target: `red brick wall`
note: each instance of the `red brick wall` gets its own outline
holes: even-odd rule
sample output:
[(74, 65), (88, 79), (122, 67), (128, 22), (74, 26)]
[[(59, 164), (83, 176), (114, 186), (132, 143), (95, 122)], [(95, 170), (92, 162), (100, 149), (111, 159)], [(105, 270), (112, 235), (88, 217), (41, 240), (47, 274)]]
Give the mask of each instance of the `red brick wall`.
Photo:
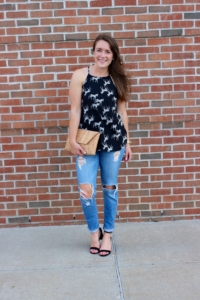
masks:
[[(191, 219), (200, 217), (200, 62), (200, 0), (113, 0), (91, 1), (16, 1), (12, 2), (0, 0), (0, 129), (0, 226), (17, 226), (57, 224), (76, 224), (84, 221), (79, 201), (74, 163), (74, 159), (63, 150), (68, 129), (69, 108), (68, 89), (72, 73), (76, 68), (86, 66), (93, 61), (91, 54), (92, 41), (99, 32), (111, 33), (118, 41), (125, 64), (133, 76), (131, 99), (128, 106), (130, 133), (132, 139), (133, 159), (129, 164), (122, 163), (119, 179), (119, 200), (118, 221), (135, 221)], [(103, 206), (99, 180), (97, 200), (99, 205), (100, 218), (103, 217)]]

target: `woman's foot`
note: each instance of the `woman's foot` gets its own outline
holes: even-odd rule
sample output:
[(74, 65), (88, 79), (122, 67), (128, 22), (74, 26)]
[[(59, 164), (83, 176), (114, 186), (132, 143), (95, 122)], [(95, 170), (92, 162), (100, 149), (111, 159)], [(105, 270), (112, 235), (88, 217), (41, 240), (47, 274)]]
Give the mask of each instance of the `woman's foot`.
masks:
[(112, 245), (111, 238), (111, 234), (113, 233), (108, 233), (104, 231), (104, 233), (101, 246), (99, 253), (100, 253), (100, 256), (108, 256), (111, 252)]
[(91, 242), (90, 253), (93, 254), (98, 254), (100, 251), (100, 247), (99, 240), (102, 239), (103, 235), (102, 237), (102, 230), (100, 227), (99, 230), (97, 232), (93, 233), (91, 233)]

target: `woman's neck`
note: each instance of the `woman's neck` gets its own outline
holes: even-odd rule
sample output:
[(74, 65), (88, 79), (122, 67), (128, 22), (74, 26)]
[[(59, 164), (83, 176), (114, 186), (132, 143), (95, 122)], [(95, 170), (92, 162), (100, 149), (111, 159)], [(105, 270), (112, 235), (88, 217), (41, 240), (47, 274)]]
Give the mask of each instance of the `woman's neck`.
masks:
[(90, 72), (92, 76), (93, 75), (99, 77), (105, 77), (109, 75), (109, 73), (108, 68), (99, 68), (98, 66), (94, 65), (93, 64), (90, 68)]

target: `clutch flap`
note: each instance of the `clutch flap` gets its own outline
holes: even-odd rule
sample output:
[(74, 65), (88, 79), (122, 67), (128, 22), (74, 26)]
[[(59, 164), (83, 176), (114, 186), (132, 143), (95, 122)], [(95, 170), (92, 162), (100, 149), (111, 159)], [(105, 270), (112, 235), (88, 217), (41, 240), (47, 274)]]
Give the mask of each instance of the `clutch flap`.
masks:
[(82, 129), (79, 129), (77, 135), (76, 139), (77, 143), (84, 144), (86, 145), (87, 144), (95, 137), (100, 135), (100, 133), (95, 131), (91, 131)]

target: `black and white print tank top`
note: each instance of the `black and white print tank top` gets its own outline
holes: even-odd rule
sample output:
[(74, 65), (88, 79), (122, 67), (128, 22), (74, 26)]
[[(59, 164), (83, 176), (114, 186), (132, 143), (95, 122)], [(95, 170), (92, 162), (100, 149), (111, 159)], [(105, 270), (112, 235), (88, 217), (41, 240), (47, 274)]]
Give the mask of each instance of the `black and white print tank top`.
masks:
[(122, 122), (121, 118), (117, 112), (117, 99), (118, 95), (117, 90), (110, 76), (102, 77), (97, 77), (90, 75), (88, 67), (88, 74), (86, 79), (82, 87), (81, 115), (80, 123), (79, 128), (85, 129), (93, 131), (97, 131), (101, 133), (99, 141), (97, 148), (98, 151), (107, 151), (107, 152), (120, 150), (126, 144), (127, 140), (127, 135), (126, 130)]

